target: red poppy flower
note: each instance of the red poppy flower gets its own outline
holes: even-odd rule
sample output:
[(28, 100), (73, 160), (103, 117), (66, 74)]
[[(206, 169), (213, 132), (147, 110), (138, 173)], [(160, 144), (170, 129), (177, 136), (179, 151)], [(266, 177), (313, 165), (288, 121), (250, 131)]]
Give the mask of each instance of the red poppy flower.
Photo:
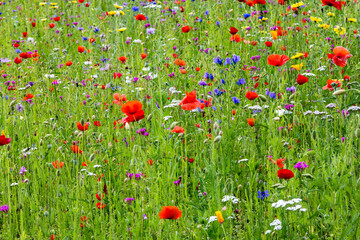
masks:
[(28, 33), (26, 32), (21, 33), (23, 34), (23, 38), (26, 38)]
[(276, 161), (277, 166), (281, 169), (285, 166), (284, 165), (282, 162), (286, 161), (286, 158), (282, 159), (281, 158), (277, 159), (277, 163)]
[(72, 152), (76, 154), (82, 154), (82, 150), (80, 150), (80, 148), (76, 145), (72, 145), (71, 148)]
[(86, 131), (88, 128), (88, 123), (84, 123), (84, 125), (81, 124), (81, 122), (77, 122), (77, 128), (81, 131)]
[(71, 66), (73, 63), (70, 61), (68, 61), (68, 63), (67, 61), (65, 65), (67, 66)]
[(105, 208), (106, 204), (103, 204), (100, 202), (96, 204), (97, 208), (100, 209), (101, 209)]
[(258, 94), (255, 92), (247, 92), (245, 96), (246, 98), (250, 100), (254, 100), (254, 99), (258, 98)]
[(52, 162), (52, 166), (53, 165), (55, 169), (59, 169), (60, 167), (60, 169), (64, 166), (64, 162), (61, 162), (57, 160), (54, 162)]
[(153, 165), (153, 160), (152, 159), (148, 159), (147, 162), (150, 166)]
[(323, 5), (332, 6), (339, 10), (341, 10), (342, 3), (341, 1), (329, 0), (322, 0)]
[(266, 41), (265, 44), (267, 47), (271, 47), (272, 46), (272, 42), (268, 41)]
[(179, 104), (183, 110), (193, 110), (197, 108), (198, 106), (201, 110), (202, 109), (205, 107), (205, 103), (203, 103), (199, 102), (196, 98), (196, 91), (193, 91), (189, 93), (185, 92), (186, 94), (186, 95)]
[(78, 52), (83, 53), (85, 51), (85, 47), (81, 46), (78, 46)]
[(0, 135), (0, 146), (6, 145), (10, 143), (11, 142), (11, 138), (6, 138), (5, 135), (4, 131), (2, 131), (2, 135)]
[(186, 66), (186, 62), (180, 59), (176, 59), (174, 62), (175, 65), (180, 66)]
[(178, 219), (182, 216), (182, 212), (177, 208), (179, 207), (173, 206), (163, 206), (162, 209), (159, 214), (160, 219)]
[(144, 118), (145, 117), (144, 112), (144, 111), (142, 108), (142, 103), (136, 100), (134, 101), (130, 101), (126, 103), (122, 106), (121, 111), (127, 115), (128, 116), (124, 118), (119, 122), (122, 123), (126, 123), (138, 121)]
[(294, 177), (294, 173), (291, 170), (287, 169), (279, 169), (277, 173), (279, 178), (282, 179), (290, 179)]
[(297, 81), (298, 84), (300, 85), (304, 84), (308, 82), (308, 78), (305, 76), (298, 74)]
[(21, 58), (28, 59), (26, 58), (30, 58), (33, 56), (29, 53), (27, 52), (23, 52), (19, 54), (19, 57)]
[(337, 66), (344, 67), (347, 65), (347, 59), (351, 57), (352, 57), (347, 49), (343, 47), (339, 46), (338, 46), (334, 48), (333, 51), (336, 54), (326, 54), (328, 55), (328, 59), (332, 59), (332, 60)]
[(35, 96), (34, 95), (29, 93), (29, 94), (26, 95), (23, 99), (23, 101), (25, 101), (29, 99), (31, 99)]
[(190, 27), (188, 26), (183, 26), (185, 27), (181, 27), (183, 28), (181, 29), (183, 33), (188, 33), (190, 31)]
[(183, 127), (175, 126), (173, 130), (170, 132), (175, 133), (185, 133), (185, 131)]
[(249, 125), (249, 126), (253, 127), (254, 125), (254, 119), (252, 118), (248, 119), (247, 120), (247, 121)]
[(79, 3), (82, 3), (86, 0), (78, 0)]
[(100, 121), (94, 121), (94, 125), (98, 127), (101, 126)]
[(253, 0), (254, 4), (258, 4), (265, 5), (266, 3), (266, 1), (264, 0)]
[(136, 20), (145, 21), (146, 21), (146, 17), (142, 14), (139, 14), (135, 16)]
[(289, 57), (285, 55), (272, 54), (268, 56), (267, 61), (269, 65), (276, 66), (280, 66), (284, 65), (288, 60), (289, 62)]
[(60, 21), (60, 16), (56, 17), (52, 19), (57, 22)]
[(278, 0), (278, 4), (283, 5), (285, 5), (287, 2), (288, 1), (282, 0)]
[(230, 37), (230, 41), (233, 42), (231, 41), (240, 42), (244, 40), (240, 37), (240, 36), (235, 34), (236, 35), (234, 35)]
[(119, 105), (120, 105), (124, 102), (127, 101), (126, 95), (125, 94), (121, 94), (121, 95), (118, 93), (116, 93), (112, 96), (116, 99), (112, 101), (114, 102), (112, 103)]
[(235, 35), (238, 31), (239, 30), (234, 27), (230, 27), (230, 33), (233, 35)]
[(54, 28), (55, 26), (55, 24), (54, 23), (50, 23), (49, 26), (50, 28)]
[(96, 197), (99, 201), (103, 199), (105, 197), (104, 193), (102, 197), (98, 194), (96, 194)]
[(22, 62), (21, 58), (16, 57), (14, 60), (15, 65), (16, 64), (20, 64)]
[(115, 73), (114, 71), (113, 77), (114, 79), (119, 78), (123, 75), (120, 73)]
[(338, 84), (337, 85), (337, 87), (341, 87), (341, 84), (343, 84), (339, 81), (337, 81), (329, 79), (328, 81), (327, 79), (327, 86), (326, 84), (323, 88), (323, 90), (327, 90), (327, 89), (331, 91), (332, 91), (334, 90), (331, 84), (334, 83)]
[(147, 56), (147, 54), (146, 53), (142, 53), (141, 55), (141, 59), (145, 59)]
[(121, 61), (123, 63), (125, 63), (127, 59), (125, 56), (122, 56), (118, 58), (120, 62)]
[(36, 22), (31, 22), (33, 28), (34, 27), (36, 26)]
[(200, 71), (201, 69), (198, 67), (195, 68), (196, 71)]

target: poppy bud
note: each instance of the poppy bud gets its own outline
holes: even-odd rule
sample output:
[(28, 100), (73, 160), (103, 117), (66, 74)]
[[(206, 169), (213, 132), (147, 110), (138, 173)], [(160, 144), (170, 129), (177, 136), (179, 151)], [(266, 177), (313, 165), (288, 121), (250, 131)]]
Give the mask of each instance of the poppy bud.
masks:
[(92, 153), (89, 158), (90, 161), (92, 161), (95, 157), (94, 153), (93, 155)]
[(223, 134), (223, 132), (221, 130), (219, 133), (219, 136), (222, 136)]
[(78, 132), (80, 133), (76, 136), (80, 138), (81, 136), (82, 138), (83, 133), (82, 132)]
[(261, 101), (266, 102), (267, 100), (265, 96), (260, 94), (261, 95), (258, 95)]
[(92, 120), (95, 120), (95, 115), (93, 115), (92, 118)]
[(125, 124), (125, 128), (126, 130), (130, 130), (131, 128), (129, 124), (129, 123), (126, 122)]
[(9, 107), (10, 109), (16, 102), (16, 100), (14, 100), (10, 102)]
[(59, 147), (57, 150), (57, 152), (61, 151), (62, 149), (62, 147)]
[(214, 129), (218, 129), (219, 127), (218, 122), (215, 122), (213, 125)]
[(273, 120), (276, 121), (280, 121), (280, 118), (278, 117), (274, 117)]
[(358, 127), (355, 131), (355, 136), (358, 138), (360, 138), (360, 130)]
[(221, 136), (217, 136), (214, 140), (214, 142), (220, 142), (222, 137)]
[(151, 114), (149, 114), (147, 118), (147, 121), (150, 121), (151, 120), (153, 115)]
[(333, 96), (338, 96), (342, 95), (346, 93), (346, 90), (342, 89), (338, 90), (333, 93)]
[(173, 129), (178, 123), (179, 122), (174, 122), (170, 125), (170, 129)]
[(44, 140), (40, 139), (39, 144), (41, 147), (43, 145), (43, 141)]
[(290, 100), (294, 98), (296, 94), (295, 93), (293, 94), (289, 97), (289, 101)]
[(206, 144), (208, 141), (208, 139), (205, 139), (203, 143)]
[(54, 131), (56, 128), (56, 123), (54, 123), (53, 128)]

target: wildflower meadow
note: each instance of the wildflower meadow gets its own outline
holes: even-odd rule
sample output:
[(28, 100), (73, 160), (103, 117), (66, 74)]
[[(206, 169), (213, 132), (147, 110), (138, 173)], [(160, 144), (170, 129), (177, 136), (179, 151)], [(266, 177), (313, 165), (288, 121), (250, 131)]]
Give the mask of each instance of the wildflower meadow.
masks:
[(305, 0), (301, 2), (280, 0), (136, 0), (116, 1), (94, 0), (8, 0), (0, 2), (0, 110), (0, 239), (63, 239), (360, 239), (360, 171), (359, 167), (360, 137), (360, 26), (360, 4), (358, 0)]

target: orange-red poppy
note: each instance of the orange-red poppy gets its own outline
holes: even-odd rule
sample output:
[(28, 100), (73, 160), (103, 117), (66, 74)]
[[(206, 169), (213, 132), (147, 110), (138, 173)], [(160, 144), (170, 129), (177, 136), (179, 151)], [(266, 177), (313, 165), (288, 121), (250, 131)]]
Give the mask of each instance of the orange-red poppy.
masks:
[(248, 119), (247, 120), (247, 121), (249, 125), (249, 126), (253, 127), (254, 125), (254, 119), (252, 118)]
[(130, 101), (126, 103), (122, 106), (121, 111), (127, 115), (128, 116), (124, 118), (119, 122), (122, 123), (126, 123), (138, 121), (144, 118), (145, 117), (144, 112), (144, 111), (142, 108), (142, 103), (136, 100), (134, 101)]
[(185, 131), (183, 127), (175, 126), (173, 130), (170, 132), (175, 133), (185, 133)]
[(288, 60), (289, 62), (289, 57), (285, 55), (272, 54), (268, 56), (267, 61), (269, 65), (276, 66), (280, 66), (284, 65)]
[(187, 110), (193, 110), (197, 108), (198, 106), (201, 110), (202, 109), (205, 107), (205, 103), (203, 103), (199, 102), (196, 98), (196, 91), (193, 91), (189, 93), (185, 92), (186, 94), (186, 95), (183, 99), (179, 104), (180, 105), (182, 109)]
[(182, 216), (182, 212), (177, 208), (179, 207), (173, 206), (163, 206), (162, 209), (159, 214), (160, 219), (178, 219)]
[(147, 56), (147, 54), (146, 53), (142, 53), (141, 55), (141, 59), (145, 59)]
[(305, 76), (299, 74), (297, 78), (297, 83), (300, 85), (304, 84), (308, 82), (308, 78)]
[(186, 66), (186, 62), (180, 59), (176, 59), (174, 63), (175, 65), (180, 66)]
[(294, 177), (294, 173), (291, 170), (287, 169), (279, 169), (277, 173), (279, 178), (282, 179), (290, 179)]
[(245, 97), (250, 100), (254, 100), (254, 99), (258, 98), (258, 94), (255, 92), (246, 92), (246, 93)]
[(11, 142), (11, 138), (7, 138), (6, 139), (5, 134), (3, 130), (2, 133), (0, 136), (0, 146), (9, 144)]
[(136, 20), (145, 21), (146, 21), (146, 19), (145, 15), (141, 14), (139, 14), (135, 16)]
[(84, 125), (81, 124), (81, 122), (77, 122), (77, 126), (78, 130), (82, 131), (86, 131), (87, 130), (89, 125), (87, 124), (89, 123), (84, 123)]
[(82, 151), (79, 146), (75, 145), (72, 145), (71, 148), (72, 152), (76, 154), (82, 154)]
[(33, 95), (29, 93), (29, 94), (26, 95), (23, 99), (23, 101), (25, 101), (29, 99), (31, 99), (35, 96)]
[(78, 46), (78, 52), (83, 53), (85, 51), (85, 47), (81, 46)]
[(125, 94), (121, 94), (121, 96), (119, 93), (115, 93), (114, 95), (113, 93), (113, 98), (114, 96), (115, 100), (113, 100), (113, 103), (118, 105), (122, 105), (123, 102), (127, 101), (126, 95)]
[(55, 169), (59, 169), (60, 167), (60, 169), (64, 166), (64, 162), (61, 162), (57, 160), (54, 162), (52, 162), (52, 166), (53, 165)]
[(352, 57), (347, 49), (343, 47), (339, 46), (338, 46), (333, 49), (334, 54), (327, 54), (329, 59), (333, 59), (332, 60), (337, 66), (344, 67), (347, 65), (347, 59), (351, 57)]
[(338, 81), (329, 79), (328, 81), (327, 79), (327, 86), (326, 84), (323, 88), (323, 90), (327, 90), (327, 89), (331, 91), (332, 91), (334, 90), (331, 84), (333, 83), (337, 84), (337, 87), (341, 87), (341, 83), (342, 85), (341, 81)]

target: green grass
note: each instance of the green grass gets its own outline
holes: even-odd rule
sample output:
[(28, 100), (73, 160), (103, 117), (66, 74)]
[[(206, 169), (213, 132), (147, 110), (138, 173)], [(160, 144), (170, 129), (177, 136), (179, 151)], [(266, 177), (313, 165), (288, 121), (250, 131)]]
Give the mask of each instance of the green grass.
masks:
[[(303, 239), (355, 239), (359, 234), (359, 141), (357, 137), (360, 125), (358, 111), (349, 111), (345, 118), (341, 111), (359, 103), (358, 85), (359, 45), (358, 22), (348, 22), (347, 18), (358, 19), (359, 3), (350, 2), (340, 11), (328, 6), (322, 6), (321, 1), (304, 1), (306, 7), (298, 9), (298, 17), (291, 16), (294, 12), (277, 3), (250, 7), (237, 1), (194, 1), (158, 3), (160, 9), (144, 8), (139, 1), (118, 2), (123, 8), (124, 15), (106, 17), (105, 12), (118, 11), (109, 1), (92, 1), (89, 7), (68, 1), (56, 1), (58, 8), (54, 9), (37, 1), (13, 1), (0, 5), (0, 57), (11, 62), (1, 62), (1, 99), (0, 128), (12, 142), (0, 147), (0, 206), (8, 205), (9, 212), (0, 212), (0, 239), (60, 239)], [(114, 128), (114, 122), (125, 117), (119, 105), (113, 104), (113, 93), (125, 94), (128, 101), (139, 100), (143, 105), (145, 118), (122, 129)], [(182, 110), (179, 106), (164, 108), (174, 100), (182, 100), (186, 93), (197, 89), (197, 99), (209, 100), (211, 90), (212, 106), (194, 112)], [(346, 47), (352, 56), (344, 69), (337, 66), (326, 57), (336, 45)], [(267, 65), (268, 54), (284, 54), (290, 57), (305, 51), (310, 55), (304, 59), (291, 59), (281, 67)], [(279, 168), (269, 160), (268, 155), (273, 159), (286, 158), (285, 168), (294, 171), (295, 177), (289, 180), (278, 179)], [(344, 95), (334, 96), (332, 91), (323, 89), (329, 79), (343, 79), (346, 74), (351, 81), (342, 81), (341, 87), (347, 91)], [(176, 220), (158, 219), (162, 206), (178, 206), (183, 216)], [(275, 208), (270, 205), (281, 200), (287, 201), (300, 197), (303, 211), (285, 210), (290, 206)], [(16, 49), (39, 54), (37, 61), (30, 57), (15, 65)], [(213, 63), (215, 57), (228, 58), (239, 55), (241, 60), (232, 66)], [(288, 34), (275, 40), (271, 38), (270, 27), (281, 26)], [(182, 74), (174, 63), (173, 53), (186, 62), (187, 73)], [(258, 82), (257, 93), (266, 99), (248, 100), (245, 95)], [(260, 22), (257, 15), (242, 20), (244, 13), (268, 10), (263, 16), (268, 20)], [(229, 27), (236, 27), (243, 42), (230, 42)], [(206, 72), (215, 76), (211, 86), (199, 86)], [(297, 75), (312, 72), (308, 82), (301, 86), (296, 83)], [(294, 104), (293, 109), (276, 121), (278, 111), (288, 104)], [(221, 211), (225, 221), (207, 223), (216, 211)], [(87, 131), (80, 132), (75, 124), (80, 121), (91, 123)], [(237, 204), (221, 201), (228, 194), (240, 200)], [(302, 160), (310, 166), (301, 172), (294, 165)], [(345, 37), (338, 35), (334, 30), (336, 24), (346, 29)], [(128, 173), (144, 173), (140, 180), (126, 178)], [(70, 150), (74, 142), (81, 148), (83, 154), (75, 154)], [(185, 134), (170, 133), (176, 125), (185, 128)], [(275, 230), (270, 224), (276, 219), (281, 220), (281, 230)], [(148, 21), (136, 21), (134, 16), (141, 13), (148, 17)], [(260, 200), (257, 191), (269, 191), (269, 197)], [(15, 81), (16, 90), (8, 90), (7, 81)], [(33, 94), (32, 103), (22, 100), (27, 93)], [(65, 162), (61, 169), (54, 169), (54, 161)], [(155, 29), (155, 34), (147, 34), (146, 23)], [(290, 66), (301, 63), (305, 65), (299, 72)], [(92, 52), (78, 53), (78, 46), (83, 46)], [(100, 201), (95, 194), (103, 195), (105, 184), (108, 193)], [(136, 131), (145, 128), (149, 136), (139, 135)], [(194, 29), (184, 34), (181, 28), (187, 25)], [(261, 112), (254, 112), (250, 106), (261, 105)], [(255, 127), (248, 126), (248, 118), (255, 118)], [(276, 93), (276, 99), (268, 97), (265, 90)], [(322, 22), (310, 22), (310, 16), (321, 18)], [(23, 41), (17, 49), (12, 45), (14, 40)], [(219, 97), (214, 94), (214, 89), (225, 90)], [(235, 82), (244, 77), (246, 84), (240, 86)], [(135, 198), (131, 206), (125, 202), (125, 198)], [(328, 30), (317, 26), (324, 23), (331, 25)], [(124, 55), (128, 60), (123, 64), (117, 59)], [(252, 61), (251, 56), (261, 55), (260, 61)], [(285, 89), (296, 86), (295, 95)], [(170, 87), (174, 87), (182, 93), (170, 93)], [(27, 171), (22, 177), (19, 173), (23, 165)], [(94, 38), (95, 42), (84, 41), (81, 37)], [(316, 110), (327, 114), (304, 114)], [(273, 41), (272, 47), (266, 47), (264, 41)], [(55, 15), (62, 17), (59, 22), (51, 20)], [(121, 73), (122, 77), (114, 79), (113, 72)], [(147, 53), (147, 58), (141, 61), (140, 53)], [(126, 83), (134, 77), (140, 78), (137, 82)], [(102, 210), (96, 206), (99, 202), (106, 205)], [(231, 97), (237, 97), (241, 103), (235, 104)], [(132, 6), (139, 6), (139, 12), (133, 12)], [(32, 27), (30, 19), (36, 19), (36, 26)], [(67, 61), (74, 63), (70, 67), (64, 66)], [(325, 108), (333, 102), (336, 108)], [(95, 126), (93, 121), (99, 121), (102, 126)], [(55, 28), (49, 28), (49, 23), (55, 23)], [(23, 38), (22, 32), (28, 32), (27, 38)], [(181, 175), (181, 185), (175, 184)], [(176, 10), (173, 15), (166, 7)], [(335, 13), (335, 17), (327, 16), (329, 12)], [(257, 70), (243, 70), (255, 66)], [(124, 32), (115, 31), (126, 27)], [(21, 103), (23, 111), (17, 110)], [(289, 29), (299, 27), (300, 31)]]

